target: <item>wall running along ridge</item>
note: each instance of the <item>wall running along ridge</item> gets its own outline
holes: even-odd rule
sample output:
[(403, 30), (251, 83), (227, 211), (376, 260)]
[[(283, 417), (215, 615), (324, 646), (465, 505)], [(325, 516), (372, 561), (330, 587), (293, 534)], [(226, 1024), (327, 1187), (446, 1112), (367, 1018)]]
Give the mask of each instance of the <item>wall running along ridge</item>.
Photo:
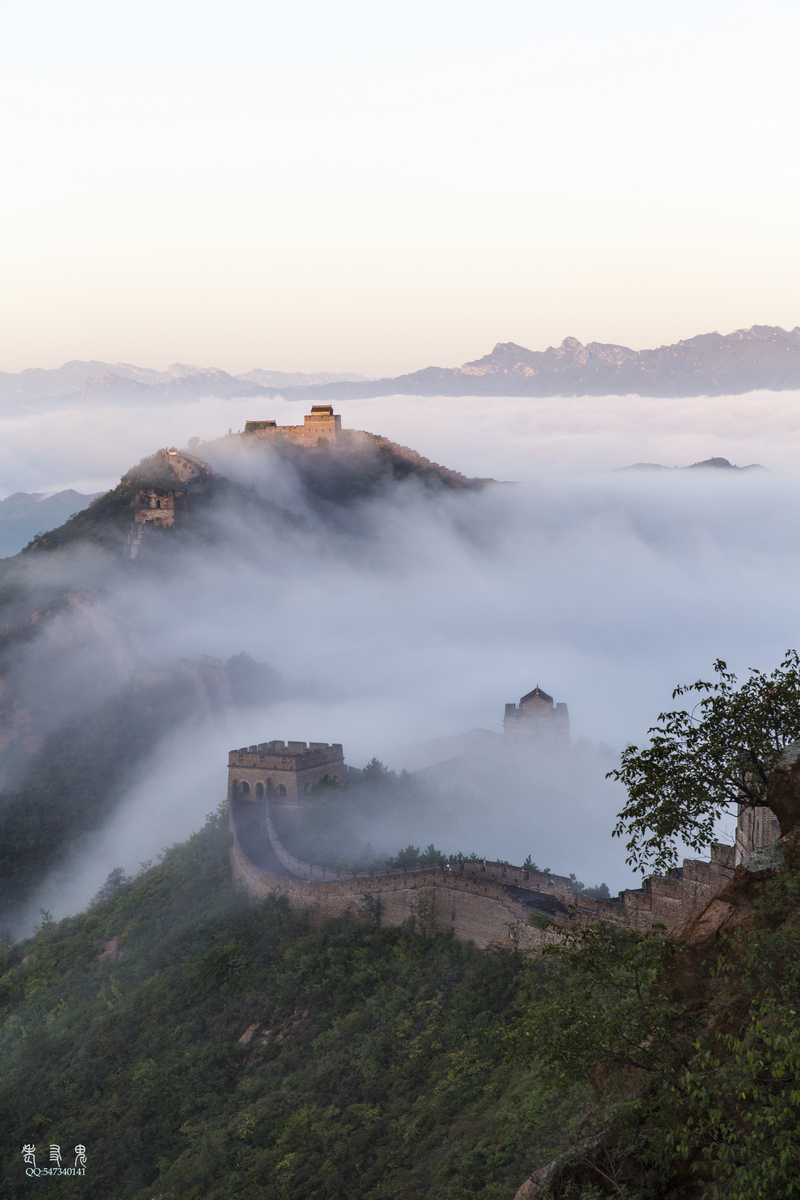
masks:
[(660, 922), (670, 929), (706, 903), (729, 880), (733, 872), (733, 847), (712, 846), (711, 862), (688, 860), (669, 877), (652, 877), (642, 889), (622, 891), (616, 900), (598, 900), (572, 893), (569, 879), (495, 862), (471, 860), (415, 869), (357, 873), (331, 870), (307, 864), (290, 854), (279, 839), (266, 801), (258, 821), (277, 860), (289, 875), (271, 873), (256, 865), (243, 849), (237, 828), (237, 803), (229, 799), (229, 818), (233, 837), (230, 855), (233, 876), (240, 890), (255, 902), (272, 894), (284, 896), (292, 907), (309, 910), (315, 924), (352, 910), (389, 927), (413, 919), (423, 931), (443, 930), (480, 948), (495, 944), (532, 949), (558, 939), (565, 931), (602, 921), (630, 926), (643, 931)]

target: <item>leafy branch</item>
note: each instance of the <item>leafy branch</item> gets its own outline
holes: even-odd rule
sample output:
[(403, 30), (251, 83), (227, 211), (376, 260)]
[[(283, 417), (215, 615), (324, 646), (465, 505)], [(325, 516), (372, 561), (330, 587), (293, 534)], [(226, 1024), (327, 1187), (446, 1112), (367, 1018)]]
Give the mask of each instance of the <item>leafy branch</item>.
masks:
[(713, 841), (716, 820), (735, 805), (768, 806), (767, 779), (786, 745), (800, 738), (800, 659), (796, 650), (788, 650), (779, 668), (769, 674), (753, 669), (742, 686), (723, 660), (713, 663), (717, 679), (679, 686), (672, 693), (673, 699), (694, 694), (701, 697), (691, 710), (681, 709), (659, 714), (657, 724), (649, 729), (650, 743), (644, 750), (630, 744), (622, 753), (620, 766), (606, 775), (625, 784), (629, 800), (619, 815), (613, 836), (627, 836), (628, 864), (665, 872), (676, 865), (678, 839), (699, 852)]

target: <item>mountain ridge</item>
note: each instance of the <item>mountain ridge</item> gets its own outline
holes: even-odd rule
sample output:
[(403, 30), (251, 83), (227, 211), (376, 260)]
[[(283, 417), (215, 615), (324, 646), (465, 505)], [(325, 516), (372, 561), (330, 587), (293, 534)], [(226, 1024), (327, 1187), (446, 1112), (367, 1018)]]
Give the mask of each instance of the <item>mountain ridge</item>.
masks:
[(512, 342), (497, 342), (490, 353), (456, 367), (429, 366), (400, 376), (371, 379), (351, 373), (287, 373), (259, 369), (233, 375), (218, 368), (174, 363), (165, 372), (128, 364), (73, 360), (56, 369), (29, 368), (16, 374), (0, 372), (0, 405), (29, 407), (52, 403), (62, 407), (114, 397), (146, 401), (164, 399), (180, 400), (211, 395), (219, 397), (274, 396), (309, 402), (375, 398), (388, 395), (511, 396), (549, 397), (554, 396), (635, 394), (654, 397), (740, 394), (755, 390), (781, 391), (800, 387), (800, 325), (788, 331), (778, 326), (757, 325), (722, 335), (715, 331), (639, 352), (621, 344), (593, 342), (584, 344), (572, 336), (539, 352)]
[(44, 528), (60, 525), (69, 519), (71, 515), (85, 508), (102, 493), (84, 494), (70, 488), (48, 493), (44, 492), (30, 493), (16, 492), (0, 500), (0, 559), (16, 554)]
[(0, 403), (28, 405), (38, 401), (65, 400), (116, 395), (141, 398), (185, 395), (191, 393), (202, 395), (258, 395), (282, 387), (323, 385), (330, 382), (363, 381), (366, 377), (352, 373), (319, 372), (315, 373), (285, 372), (254, 369), (246, 373), (233, 375), (214, 367), (203, 367), (192, 364), (172, 363), (165, 372), (124, 363), (109, 363), (96, 360), (71, 360), (57, 369), (29, 368), (17, 373), (0, 372)]
[(531, 396), (640, 394), (647, 396), (686, 396), (738, 394), (754, 390), (784, 390), (800, 387), (800, 325), (787, 332), (780, 327), (755, 326), (722, 336), (716, 331), (650, 350), (635, 351), (620, 344), (592, 342), (585, 345), (569, 336), (559, 346), (536, 352), (511, 342), (496, 344), (491, 353), (456, 368), (430, 367), (391, 379), (290, 388), (281, 393), (288, 398), (308, 400), (366, 398), (393, 394)]

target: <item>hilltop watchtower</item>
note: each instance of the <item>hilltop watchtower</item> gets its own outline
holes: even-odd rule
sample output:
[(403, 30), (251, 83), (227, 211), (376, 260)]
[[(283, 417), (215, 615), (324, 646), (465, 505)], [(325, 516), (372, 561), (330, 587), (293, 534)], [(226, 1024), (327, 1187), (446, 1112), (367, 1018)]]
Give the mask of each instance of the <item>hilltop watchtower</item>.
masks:
[(569, 717), (567, 703), (554, 703), (553, 698), (537, 685), (533, 690), (520, 698), (519, 705), (511, 703), (505, 705), (504, 722), (504, 732), (506, 737), (517, 741), (534, 740), (553, 748), (568, 749), (570, 744)]
[(345, 771), (342, 744), (271, 741), (229, 752), (229, 801), (256, 802), (267, 800), (278, 812), (288, 817), (296, 817), (302, 810), (305, 799), (313, 787), (326, 775), (338, 784), (344, 781)]
[(296, 426), (279, 426), (275, 420), (246, 420), (244, 431), (245, 435), (267, 438), (277, 437), (310, 445), (316, 445), (319, 438), (323, 438), (330, 443), (334, 443), (341, 432), (341, 416), (335, 413), (331, 404), (312, 405), (311, 413), (304, 415), (304, 424)]
[(130, 480), (142, 484), (133, 501), (134, 519), (131, 531), (125, 544), (124, 552), (125, 558), (136, 559), (145, 535), (158, 528), (170, 528), (188, 515), (190, 498), (206, 490), (212, 472), (209, 465), (194, 456), (180, 452), (175, 447), (159, 450), (153, 457), (143, 474), (138, 467), (124, 477), (123, 482)]
[(140, 524), (149, 523), (164, 527), (174, 526), (176, 517), (187, 514), (191, 495), (203, 489), (212, 472), (208, 465), (194, 456), (182, 453), (173, 447), (157, 451), (155, 462), (162, 476), (157, 484), (143, 487), (137, 494), (133, 504), (135, 512), (134, 521)]

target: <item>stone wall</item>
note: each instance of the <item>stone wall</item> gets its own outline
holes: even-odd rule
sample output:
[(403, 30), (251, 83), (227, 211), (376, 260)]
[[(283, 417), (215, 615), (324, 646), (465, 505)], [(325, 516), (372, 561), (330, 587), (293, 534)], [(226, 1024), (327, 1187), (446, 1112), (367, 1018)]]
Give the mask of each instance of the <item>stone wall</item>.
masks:
[(287, 874), (272, 874), (256, 866), (241, 847), (231, 806), (232, 849), (231, 860), (234, 877), (244, 892), (257, 901), (273, 893), (285, 896), (292, 907), (309, 909), (315, 922), (360, 909), (385, 925), (398, 925), (412, 918), (424, 927), (438, 928), (479, 947), (497, 945), (536, 948), (579, 926), (603, 922), (628, 925), (643, 931), (658, 923), (673, 929), (683, 918), (704, 905), (729, 879), (733, 870), (733, 847), (713, 846), (711, 862), (684, 860), (683, 867), (668, 877), (654, 877), (640, 890), (626, 890), (615, 900), (599, 900), (572, 893), (569, 879), (504, 864), (475, 860), (414, 869), (358, 873), (332, 871), (301, 862), (284, 847), (278, 838), (269, 810), (265, 808), (264, 827), (272, 848)]
[(244, 434), (247, 438), (270, 438), (277, 437), (292, 441), (310, 444), (315, 444), (318, 438), (324, 438), (326, 442), (335, 442), (341, 431), (341, 417), (333, 412), (333, 407), (329, 405), (313, 405), (310, 414), (305, 414), (303, 426), (279, 426), (275, 420), (246, 420)]
[(185, 507), (182, 503), (185, 499), (185, 489), (162, 489), (149, 488), (140, 490), (137, 494), (134, 501), (135, 516), (134, 523), (152, 523), (165, 527), (172, 527), (175, 523), (176, 511), (182, 512)]
[(427, 927), (449, 931), (457, 938), (483, 948), (494, 944), (507, 947), (534, 948), (558, 937), (557, 928), (543, 929), (528, 923), (529, 908), (510, 897), (500, 884), (433, 868), (359, 876), (333, 881), (307, 881), (283, 875), (273, 875), (255, 866), (243, 851), (234, 829), (231, 862), (234, 876), (242, 890), (252, 899), (261, 900), (272, 894), (284, 896), (291, 907), (309, 910), (313, 923), (319, 923), (347, 912), (361, 912), (385, 926), (397, 926), (413, 918), (423, 929)]
[(642, 889), (622, 891), (617, 900), (592, 902), (589, 898), (577, 897), (580, 910), (598, 920), (619, 918), (615, 915), (621, 905), (626, 923), (642, 931), (661, 923), (669, 929), (674, 928), (686, 917), (704, 906), (732, 877), (734, 868), (734, 847), (715, 843), (711, 849), (711, 860), (683, 860), (683, 866), (667, 876), (654, 876), (646, 880)]

